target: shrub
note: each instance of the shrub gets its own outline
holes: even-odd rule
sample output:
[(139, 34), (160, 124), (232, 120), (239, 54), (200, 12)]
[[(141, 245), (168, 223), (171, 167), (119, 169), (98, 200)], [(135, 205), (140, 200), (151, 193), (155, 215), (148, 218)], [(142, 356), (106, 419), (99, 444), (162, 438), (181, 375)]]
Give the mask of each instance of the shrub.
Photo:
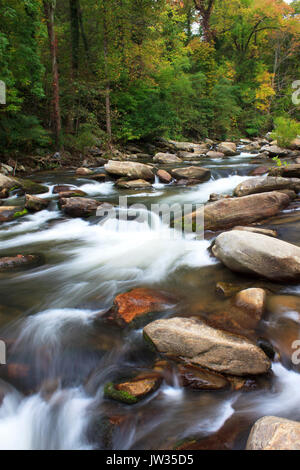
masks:
[(277, 140), (279, 147), (289, 147), (292, 142), (297, 136), (300, 132), (300, 123), (292, 119), (283, 117), (279, 117), (275, 119), (275, 130), (271, 135), (274, 140)]

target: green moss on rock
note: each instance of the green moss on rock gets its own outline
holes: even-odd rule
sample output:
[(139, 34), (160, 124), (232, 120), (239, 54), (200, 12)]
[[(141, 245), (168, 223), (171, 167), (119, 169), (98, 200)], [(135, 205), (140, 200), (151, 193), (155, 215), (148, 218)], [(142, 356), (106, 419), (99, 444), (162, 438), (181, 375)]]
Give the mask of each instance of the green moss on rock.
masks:
[(123, 391), (119, 391), (117, 390), (112, 382), (105, 384), (104, 391), (104, 396), (126, 404), (136, 404), (138, 401), (138, 399), (132, 395), (127, 392)]

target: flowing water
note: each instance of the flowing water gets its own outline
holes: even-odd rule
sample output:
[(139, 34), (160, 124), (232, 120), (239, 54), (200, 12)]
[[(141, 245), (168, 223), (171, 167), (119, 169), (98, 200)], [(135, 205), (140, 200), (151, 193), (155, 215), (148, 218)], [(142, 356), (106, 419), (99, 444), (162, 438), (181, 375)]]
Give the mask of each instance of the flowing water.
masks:
[[(257, 418), (267, 414), (300, 419), (300, 374), (290, 364), (290, 343), (299, 337), (300, 313), (289, 305), (297, 302), (300, 286), (264, 284), (270, 291), (268, 310), (255, 335), (268, 339), (276, 348), (277, 354), (267, 386), (250, 391), (195, 392), (180, 386), (175, 367), (170, 379), (162, 384), (159, 390), (135, 406), (128, 406), (103, 398), (103, 388), (107, 382), (152, 369), (155, 357), (144, 342), (141, 329), (121, 329), (104, 321), (103, 315), (111, 306), (116, 295), (138, 286), (163, 289), (175, 295), (178, 301), (165, 315), (204, 316), (223, 307), (225, 301), (216, 294), (215, 286), (218, 281), (235, 282), (245, 286), (254, 281), (231, 273), (213, 258), (208, 249), (212, 240), (199, 240), (196, 236), (170, 237), (172, 230), (153, 213), (142, 221), (131, 219), (119, 222), (109, 219), (99, 224), (95, 217), (88, 220), (67, 218), (58, 209), (52, 190), (55, 184), (77, 185), (91, 197), (116, 204), (120, 194), (129, 196), (129, 203), (144, 203), (147, 207), (156, 202), (205, 203), (211, 193), (230, 194), (254, 167), (252, 155), (242, 153), (239, 157), (200, 162), (212, 170), (212, 180), (200, 185), (186, 188), (164, 185), (156, 181), (152, 189), (139, 191), (117, 191), (112, 181), (102, 183), (75, 177), (72, 171), (56, 171), (34, 175), (35, 179), (49, 186), (49, 193), (42, 196), (53, 199), (48, 209), (0, 226), (0, 255), (39, 253), (44, 256), (45, 264), (29, 270), (0, 275), (0, 335), (7, 343), (8, 366), (0, 366), (0, 449), (171, 449), (178, 441), (193, 440), (207, 442), (208, 448), (244, 448), (248, 431)], [(268, 226), (277, 228), (280, 238), (299, 244), (297, 207), (271, 220)], [(13, 197), (5, 205), (22, 205), (22, 198)], [(119, 423), (106, 433), (107, 423), (117, 419)], [(219, 436), (218, 445), (209, 444), (213, 435)]]

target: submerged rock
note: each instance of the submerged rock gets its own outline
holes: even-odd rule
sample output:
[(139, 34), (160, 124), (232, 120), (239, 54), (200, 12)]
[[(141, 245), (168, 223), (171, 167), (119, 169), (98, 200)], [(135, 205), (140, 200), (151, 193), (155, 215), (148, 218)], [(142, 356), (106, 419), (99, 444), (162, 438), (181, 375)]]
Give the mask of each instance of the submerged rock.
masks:
[(243, 182), (236, 187), (234, 193), (238, 197), (254, 194), (287, 189), (292, 190), (299, 192), (300, 190), (300, 179), (295, 178), (269, 177), (258, 177), (252, 178)]
[(274, 281), (300, 281), (300, 248), (289, 243), (267, 236), (255, 233), (236, 231), (231, 231), (222, 234), (217, 237), (213, 249), (214, 255), (226, 265), (231, 270), (248, 274), (255, 274)]
[(88, 176), (93, 174), (94, 173), (93, 170), (83, 167), (82, 168), (78, 168), (76, 171), (76, 175), (79, 176)]
[(256, 233), (264, 235), (269, 236), (276, 238), (278, 235), (276, 231), (276, 230), (260, 228), (261, 227), (251, 227), (237, 226), (232, 229), (233, 230), (244, 231), (249, 232)]
[(8, 222), (28, 214), (28, 213), (27, 209), (21, 207), (11, 206), (0, 206), (0, 222)]
[(264, 289), (258, 288), (251, 288), (240, 291), (235, 297), (234, 302), (236, 306), (246, 310), (253, 317), (259, 321), (264, 313), (266, 304), (266, 293)]
[(190, 365), (195, 365), (209, 369), (216, 372), (239, 376), (250, 375), (256, 375), (266, 373), (270, 367), (270, 361), (261, 349), (246, 338), (213, 328), (209, 326), (202, 321), (190, 318), (176, 318), (157, 320), (147, 325), (144, 329), (144, 337), (154, 345), (159, 352), (170, 357), (175, 357), (179, 360)]
[(126, 293), (120, 294), (115, 298), (113, 307), (109, 312), (109, 318), (122, 326), (123, 325), (129, 324), (139, 317), (143, 316), (150, 313), (155, 313), (164, 311), (174, 304), (174, 298), (167, 294), (153, 289), (145, 288), (136, 288)]
[(123, 176), (132, 179), (141, 179), (149, 181), (154, 181), (154, 174), (152, 170), (148, 165), (140, 163), (132, 162), (123, 162), (110, 160), (104, 167), (106, 172), (114, 176)]
[(37, 212), (43, 210), (47, 208), (49, 204), (49, 201), (46, 199), (38, 198), (38, 197), (27, 194), (25, 200), (25, 208), (30, 211), (35, 212)]
[(134, 378), (134, 379), (123, 382), (117, 384), (109, 383), (105, 386), (104, 395), (108, 398), (110, 398), (123, 403), (130, 404), (136, 404), (150, 394), (156, 391), (160, 387), (162, 380), (160, 374), (150, 373), (152, 374), (142, 374)]
[(298, 422), (282, 418), (271, 416), (265, 416), (257, 421), (252, 428), (246, 446), (246, 450), (300, 450), (300, 423)]
[(42, 259), (39, 255), (23, 255), (19, 255), (6, 257), (1, 257), (0, 260), (0, 272), (5, 272), (17, 269), (21, 269), (28, 268), (36, 266), (40, 264)]
[(59, 193), (59, 197), (62, 198), (80, 197), (84, 197), (87, 196), (87, 193), (78, 189), (73, 189), (75, 190), (69, 190), (62, 192)]
[(183, 386), (190, 388), (194, 390), (219, 390), (224, 389), (229, 387), (229, 382), (223, 375), (215, 373), (199, 367), (184, 365), (179, 365), (178, 369), (180, 376), (180, 380)]

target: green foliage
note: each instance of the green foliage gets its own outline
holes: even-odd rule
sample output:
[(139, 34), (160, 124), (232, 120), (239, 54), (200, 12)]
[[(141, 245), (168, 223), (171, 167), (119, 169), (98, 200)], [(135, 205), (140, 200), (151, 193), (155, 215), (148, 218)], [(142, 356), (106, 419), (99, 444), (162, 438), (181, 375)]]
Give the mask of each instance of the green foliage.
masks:
[(279, 117), (275, 119), (275, 130), (272, 134), (272, 138), (277, 141), (279, 146), (284, 147), (289, 147), (292, 142), (300, 133), (300, 123), (292, 119), (284, 117)]

